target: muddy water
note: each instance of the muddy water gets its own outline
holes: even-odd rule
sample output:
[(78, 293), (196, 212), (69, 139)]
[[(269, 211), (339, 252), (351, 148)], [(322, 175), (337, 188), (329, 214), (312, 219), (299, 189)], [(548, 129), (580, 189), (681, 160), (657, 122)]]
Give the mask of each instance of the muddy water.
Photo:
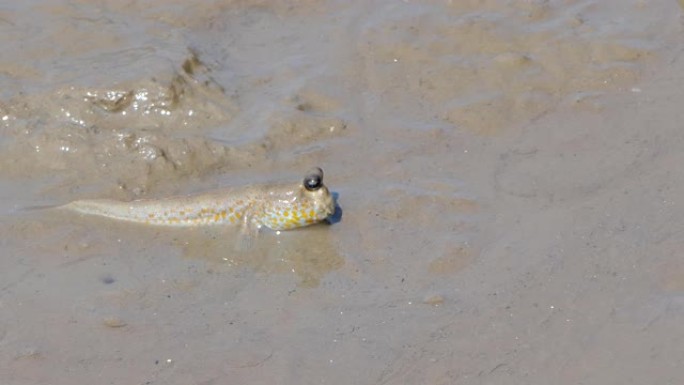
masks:
[[(28, 2), (0, 6), (0, 235), (0, 379), (3, 384), (145, 383), (176, 384), (532, 384), (681, 383), (684, 379), (681, 337), (684, 314), (684, 266), (680, 260), (683, 208), (682, 148), (681, 9), (677, 2), (616, 1), (302, 1), (273, 4), (263, 1), (216, 1), (188, 6), (185, 1), (118, 2), (106, 1)], [(341, 207), (333, 224), (248, 238), (239, 229), (205, 228), (178, 230), (137, 226), (30, 207), (59, 204), (83, 197), (153, 198), (253, 183), (298, 181), (311, 165), (321, 165)]]

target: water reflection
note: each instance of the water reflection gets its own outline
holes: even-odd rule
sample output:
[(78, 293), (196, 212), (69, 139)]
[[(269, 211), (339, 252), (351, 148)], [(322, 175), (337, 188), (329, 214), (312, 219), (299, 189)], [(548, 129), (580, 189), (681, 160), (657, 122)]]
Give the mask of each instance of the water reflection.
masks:
[(326, 223), (331, 225), (334, 224), (341, 222), (343, 214), (343, 211), (339, 204), (339, 193), (335, 192), (331, 192), (333, 199), (335, 203), (335, 212), (330, 216), (326, 219)]
[(341, 268), (344, 264), (344, 258), (340, 256), (332, 240), (328, 225), (320, 224), (297, 230), (279, 233), (267, 231), (252, 235), (228, 231), (197, 232), (188, 238), (179, 239), (175, 242), (182, 247), (183, 255), (187, 258), (204, 260), (214, 264), (214, 268), (221, 270), (248, 267), (256, 271), (271, 274), (295, 274), (301, 287), (317, 287), (324, 276), (330, 272)]

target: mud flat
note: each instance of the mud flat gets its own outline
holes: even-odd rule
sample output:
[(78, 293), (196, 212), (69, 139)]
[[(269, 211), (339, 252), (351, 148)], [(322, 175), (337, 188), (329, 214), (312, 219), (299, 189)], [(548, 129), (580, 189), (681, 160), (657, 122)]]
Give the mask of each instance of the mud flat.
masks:
[[(473, 1), (375, 2), (301, 1), (273, 4), (266, 1), (225, 1), (196, 4), (170, 0), (122, 5), (118, 1), (28, 2), (0, 7), (0, 279), (0, 377), (2, 384), (264, 384), (677, 384), (684, 381), (681, 335), (684, 329), (684, 265), (681, 261), (684, 179), (678, 169), (683, 162), (681, 6), (676, 2), (614, 1)], [(264, 232), (246, 244), (239, 229), (172, 229), (136, 226), (31, 207), (60, 204), (80, 198), (155, 198), (235, 185), (296, 180), (313, 165), (321, 166), (342, 210), (335, 223), (279, 234)]]

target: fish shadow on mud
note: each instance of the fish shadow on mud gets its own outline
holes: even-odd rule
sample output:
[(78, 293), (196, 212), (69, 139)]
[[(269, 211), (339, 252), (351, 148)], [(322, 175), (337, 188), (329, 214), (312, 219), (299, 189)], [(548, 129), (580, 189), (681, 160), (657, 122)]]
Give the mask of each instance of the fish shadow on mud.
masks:
[(339, 195), (340, 194), (336, 192), (332, 192), (333, 199), (335, 203), (335, 209), (334, 213), (327, 218), (326, 219), (325, 223), (329, 224), (327, 225), (332, 225), (336, 223), (341, 222), (343, 214), (343, 211), (338, 202)]

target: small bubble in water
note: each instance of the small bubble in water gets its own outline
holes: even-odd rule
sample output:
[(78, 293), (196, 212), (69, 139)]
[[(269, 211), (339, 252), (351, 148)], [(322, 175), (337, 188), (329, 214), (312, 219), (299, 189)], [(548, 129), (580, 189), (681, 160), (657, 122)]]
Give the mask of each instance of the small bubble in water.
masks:
[(438, 294), (430, 294), (426, 296), (425, 296), (422, 302), (429, 305), (438, 306), (444, 303), (444, 298), (442, 295)]
[(111, 317), (106, 317), (103, 321), (104, 326), (108, 327), (113, 329), (120, 328), (127, 326), (127, 323), (122, 319), (118, 317), (114, 316), (109, 316)]

